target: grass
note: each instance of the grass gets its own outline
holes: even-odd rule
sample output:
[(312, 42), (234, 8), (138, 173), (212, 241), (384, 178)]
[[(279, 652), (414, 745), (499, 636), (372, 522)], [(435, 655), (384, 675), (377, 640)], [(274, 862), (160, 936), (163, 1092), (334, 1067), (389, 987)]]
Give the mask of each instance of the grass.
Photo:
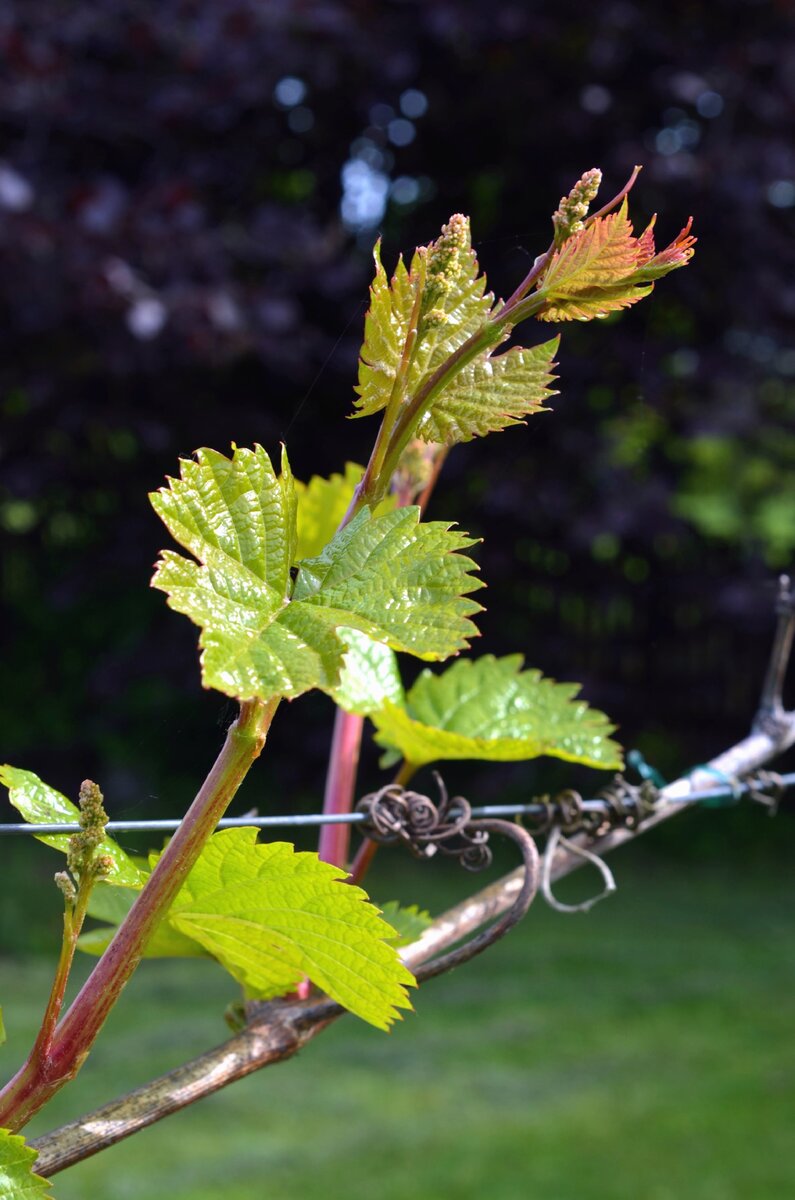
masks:
[[(727, 860), (685, 865), (646, 858), (638, 848), (617, 857), (619, 895), (584, 917), (560, 917), (537, 904), (523, 926), (481, 960), (424, 987), (407, 1019), (388, 1037), (346, 1017), (318, 1038), (295, 1061), (264, 1071), (56, 1178), (58, 1200), (156, 1200), (294, 1200), (482, 1200), (784, 1200), (795, 1193), (792, 1129), (795, 1122), (795, 880), (783, 849), (749, 875)], [(225, 1038), (220, 1012), (235, 993), (221, 972), (202, 962), (145, 964), (125, 993), (85, 1071), (27, 1131), (34, 1137)], [(0, 962), (9, 1046), (0, 1051), (3, 1074), (12, 1068), (32, 1037), (50, 973), (43, 960)], [(472, 880), (454, 877), (461, 894)]]

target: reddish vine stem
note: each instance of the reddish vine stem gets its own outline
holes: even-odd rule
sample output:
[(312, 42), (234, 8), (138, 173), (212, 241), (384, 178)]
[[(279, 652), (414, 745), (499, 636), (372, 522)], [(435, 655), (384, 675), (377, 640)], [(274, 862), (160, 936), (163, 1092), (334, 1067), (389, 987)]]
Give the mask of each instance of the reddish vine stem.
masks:
[(269, 726), (279, 701), (248, 701), (241, 704), (240, 715), (228, 732), (222, 750), (184, 819), (112, 941), (55, 1031), (45, 1054), (32, 1053), (18, 1073), (0, 1093), (0, 1127), (18, 1130), (63, 1086), (78, 1073), (111, 1009), (140, 961), (148, 939), (172, 903), (214, 829), (264, 745)]
[[(363, 717), (337, 707), (328, 766), (323, 811), (327, 814), (346, 813), (352, 811), (363, 727)], [(350, 826), (345, 824), (323, 826), (319, 838), (318, 855), (323, 861), (344, 867), (347, 861), (350, 841)]]

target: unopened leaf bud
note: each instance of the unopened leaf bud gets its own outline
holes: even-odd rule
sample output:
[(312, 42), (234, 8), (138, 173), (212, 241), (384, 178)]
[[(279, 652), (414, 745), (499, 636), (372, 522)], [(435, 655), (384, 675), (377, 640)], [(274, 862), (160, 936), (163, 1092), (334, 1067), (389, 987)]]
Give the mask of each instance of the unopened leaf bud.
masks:
[(408, 446), (401, 457), (398, 467), (393, 477), (393, 488), (397, 495), (406, 494), (413, 500), (422, 492), (433, 474), (434, 455), (438, 448), (436, 444), (423, 441), (416, 437)]

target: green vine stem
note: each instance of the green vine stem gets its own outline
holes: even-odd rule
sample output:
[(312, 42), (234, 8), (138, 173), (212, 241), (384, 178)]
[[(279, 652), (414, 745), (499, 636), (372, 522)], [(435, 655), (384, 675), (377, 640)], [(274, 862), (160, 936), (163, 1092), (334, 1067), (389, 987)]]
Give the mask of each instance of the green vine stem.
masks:
[(279, 699), (264, 702), (257, 700), (242, 702), (238, 720), (230, 727), (220, 753), (184, 819), (118, 931), (54, 1033), (44, 1054), (33, 1051), (17, 1074), (0, 1093), (0, 1127), (18, 1131), (63, 1086), (78, 1073), (108, 1015), (140, 961), (148, 939), (172, 903), (214, 829), (262, 749)]
[(75, 899), (65, 898), (65, 905), (62, 942), (54, 979), (39, 1032), (31, 1052), (31, 1058), (42, 1062), (49, 1054), (57, 1022), (60, 1014), (80, 932), (85, 918), (88, 903), (94, 880), (89, 874), (81, 878)]
[[(336, 708), (335, 719), (327, 771), (323, 810), (327, 814), (350, 813), (353, 807), (364, 722), (364, 717)], [(400, 508), (416, 501), (423, 513), (450, 449), (447, 445), (423, 444), (418, 460), (413, 470), (408, 464), (400, 473), (402, 477), (393, 476), (392, 484)], [(348, 863), (351, 829), (350, 824), (324, 825), (319, 836), (318, 855), (322, 860), (344, 868)]]

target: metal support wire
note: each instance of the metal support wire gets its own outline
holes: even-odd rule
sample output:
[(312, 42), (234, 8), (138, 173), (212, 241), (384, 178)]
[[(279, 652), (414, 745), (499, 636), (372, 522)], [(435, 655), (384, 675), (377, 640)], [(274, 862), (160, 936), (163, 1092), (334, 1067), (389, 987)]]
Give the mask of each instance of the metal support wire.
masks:
[[(576, 828), (591, 828), (616, 817), (615, 802), (605, 798), (577, 799), (577, 826), (569, 809), (569, 798), (577, 795), (568, 790), (561, 794), (562, 803), (558, 805), (557, 796), (522, 804), (491, 805), (472, 807), (470, 815), (472, 819), (487, 819), (507, 817), (528, 817), (549, 821), (549, 826), (564, 823), (566, 832), (574, 832)], [(722, 786), (699, 791), (695, 796), (691, 793), (666, 796), (666, 803), (687, 805), (697, 803), (715, 807), (734, 804), (741, 798), (750, 798), (771, 808), (769, 792), (773, 790), (781, 793), (795, 786), (795, 772), (779, 775), (767, 772), (765, 779), (754, 777), (741, 781), (733, 780)], [(365, 811), (339, 814), (287, 814), (263, 816), (252, 814), (219, 820), (218, 829), (252, 827), (263, 829), (313, 827), (329, 824), (367, 825), (368, 815)], [(9, 823), (0, 825), (0, 836), (22, 835), (43, 836), (75, 834), (81, 830), (79, 824), (55, 823), (47, 824)], [(131, 820), (109, 821), (105, 828), (108, 834), (131, 832), (174, 832), (181, 823), (181, 819)], [(621, 802), (630, 820), (638, 811), (638, 799), (630, 794), (624, 796)], [(644, 801), (640, 815), (654, 805)], [(697, 767), (693, 771), (703, 771), (704, 767)]]

